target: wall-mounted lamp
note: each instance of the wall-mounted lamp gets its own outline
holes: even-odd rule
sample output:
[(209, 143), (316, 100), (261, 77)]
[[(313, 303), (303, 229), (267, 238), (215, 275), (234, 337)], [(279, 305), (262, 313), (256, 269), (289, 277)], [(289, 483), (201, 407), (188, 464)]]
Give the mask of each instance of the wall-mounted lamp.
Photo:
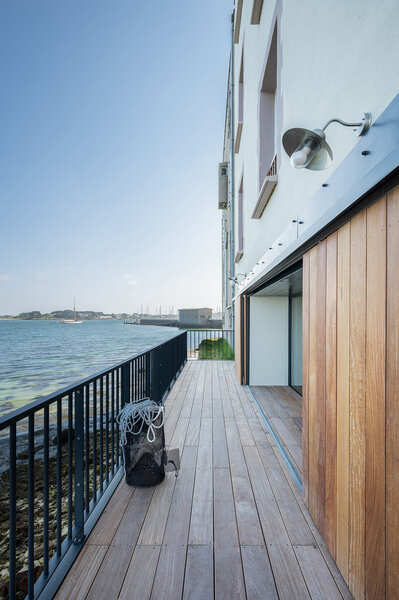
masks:
[(311, 170), (322, 170), (328, 167), (331, 163), (333, 159), (333, 154), (331, 149), (326, 140), (325, 130), (331, 123), (335, 122), (347, 127), (354, 127), (358, 136), (362, 136), (367, 133), (371, 125), (371, 113), (366, 112), (360, 122), (356, 123), (349, 123), (337, 118), (330, 119), (322, 129), (309, 130), (302, 128), (293, 128), (286, 131), (283, 135), (282, 141), (284, 148), (290, 159), (291, 165), (295, 168), (307, 168)]

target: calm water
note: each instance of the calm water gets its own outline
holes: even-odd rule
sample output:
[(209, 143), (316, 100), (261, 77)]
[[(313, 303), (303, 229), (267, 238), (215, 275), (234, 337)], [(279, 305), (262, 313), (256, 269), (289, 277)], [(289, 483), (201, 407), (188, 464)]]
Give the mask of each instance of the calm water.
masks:
[(146, 326), (125, 325), (120, 321), (89, 321), (74, 325), (69, 325), (53, 321), (0, 321), (0, 414), (22, 405), (38, 397), (45, 395), (110, 366), (115, 363), (160, 343), (176, 335), (179, 331), (174, 328)]

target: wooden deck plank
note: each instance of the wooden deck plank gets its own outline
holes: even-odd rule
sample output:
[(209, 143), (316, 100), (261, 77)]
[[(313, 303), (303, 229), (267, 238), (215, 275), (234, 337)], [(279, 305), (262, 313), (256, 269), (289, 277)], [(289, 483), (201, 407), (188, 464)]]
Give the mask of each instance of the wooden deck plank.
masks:
[[(156, 488), (145, 520), (142, 529), (138, 543), (141, 545), (161, 545), (171, 504), (176, 481), (176, 476), (172, 473), (167, 473), (163, 482)], [(182, 453), (189, 420), (188, 418), (178, 420), (171, 442), (171, 447), (178, 447)]]
[(338, 590), (325, 562), (318, 548), (311, 546), (296, 546), (295, 551), (297, 557), (308, 588), (311, 596), (312, 600), (342, 600), (342, 597)]
[(104, 510), (96, 526), (91, 533), (86, 543), (98, 545), (110, 545), (121, 520), (135, 490), (131, 487), (123, 480), (119, 485)]
[(262, 527), (272, 566), (278, 592), (281, 600), (304, 599), (310, 598), (293, 549), (291, 544), (283, 521), (262, 465), (257, 449), (252, 447), (245, 447), (244, 452)]
[(133, 548), (136, 544), (141, 528), (154, 492), (154, 488), (137, 488), (135, 492), (131, 498), (110, 545), (126, 548)]
[(199, 418), (192, 417), (189, 422), (185, 443), (186, 446), (198, 446), (199, 440), (200, 429), (201, 421)]
[(194, 492), (192, 502), (191, 519), (189, 537), (189, 543), (193, 545), (206, 544), (211, 544), (213, 540), (213, 489), (212, 466), (213, 457), (212, 440), (212, 419), (204, 418), (201, 421), (201, 427), (196, 468)]
[(163, 545), (161, 550), (154, 580), (151, 596), (152, 600), (166, 599), (169, 600), (179, 600), (182, 594), (186, 559), (187, 546), (171, 546)]
[(213, 400), (212, 411), (213, 409), (213, 418), (223, 418), (223, 410), (221, 394), (221, 384), (223, 381), (223, 370), (221, 366), (217, 360), (217, 365), (213, 372), (212, 388)]
[(213, 419), (213, 464), (215, 468), (227, 468), (229, 464), (227, 446), (225, 430), (225, 422), (223, 418), (217, 417)]
[(206, 546), (188, 546), (185, 576), (183, 600), (213, 600), (214, 596), (214, 583), (213, 560), (213, 549), (211, 545)]
[(265, 546), (241, 546), (241, 551), (244, 574), (247, 598), (247, 600), (278, 600), (278, 597), (272, 570), (267, 552)]
[(239, 538), (241, 545), (253, 545), (255, 546), (264, 544), (262, 532), (249, 478), (236, 423), (232, 420), (226, 420), (226, 431), (230, 463), (231, 474)]
[(159, 558), (160, 546), (137, 546), (135, 550), (127, 572), (125, 577), (121, 591), (119, 595), (120, 600), (149, 600), (151, 593), (154, 577)]
[(183, 545), (187, 544), (188, 533), (190, 521), (194, 481), (197, 452), (197, 447), (186, 447), (183, 454), (180, 470), (175, 487), (166, 527), (163, 543), (167, 545)]
[(101, 566), (98, 570), (86, 599), (89, 600), (109, 600), (113, 598), (117, 598), (121, 589), (131, 558), (132, 551), (127, 548), (121, 548), (114, 546), (109, 546)]
[(236, 546), (229, 545), (215, 548), (215, 597), (218, 600), (246, 600), (245, 588), (242, 567), (240, 548)]
[(107, 546), (93, 545), (86, 544), (68, 574), (64, 582), (55, 597), (56, 600), (85, 600), (94, 579), (107, 552)]
[(231, 477), (229, 469), (214, 469), (214, 542), (215, 550), (222, 548), (239, 545), (234, 501), (233, 497)]
[(206, 469), (210, 466), (212, 468), (212, 418), (201, 418), (201, 423), (200, 436), (198, 450), (198, 457), (197, 461), (199, 470)]
[(288, 534), (293, 545), (311, 545), (315, 543), (314, 538), (305, 519), (296, 499), (278, 462), (275, 454), (272, 448), (259, 447), (258, 450), (260, 456), (274, 495), (285, 524)]

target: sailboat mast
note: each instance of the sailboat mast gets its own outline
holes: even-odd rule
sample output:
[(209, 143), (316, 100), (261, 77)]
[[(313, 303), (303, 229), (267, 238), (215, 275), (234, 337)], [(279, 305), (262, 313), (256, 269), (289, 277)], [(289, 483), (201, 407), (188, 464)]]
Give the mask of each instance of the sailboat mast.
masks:
[(74, 296), (74, 309), (73, 307), (74, 313), (74, 318), (75, 322), (77, 320), (76, 315), (76, 299)]

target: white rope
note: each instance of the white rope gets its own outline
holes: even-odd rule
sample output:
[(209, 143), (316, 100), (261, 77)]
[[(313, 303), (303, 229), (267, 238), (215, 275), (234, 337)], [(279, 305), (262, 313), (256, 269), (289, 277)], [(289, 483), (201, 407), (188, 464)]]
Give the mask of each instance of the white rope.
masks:
[[(164, 422), (164, 407), (152, 401), (148, 398), (145, 398), (139, 402), (126, 404), (117, 416), (116, 420), (120, 428), (120, 445), (124, 447), (127, 443), (127, 432), (138, 436), (142, 431), (145, 424), (148, 427), (147, 434), (147, 439), (150, 443), (155, 441), (155, 430), (161, 428)], [(160, 418), (160, 423), (156, 424), (157, 419)]]

